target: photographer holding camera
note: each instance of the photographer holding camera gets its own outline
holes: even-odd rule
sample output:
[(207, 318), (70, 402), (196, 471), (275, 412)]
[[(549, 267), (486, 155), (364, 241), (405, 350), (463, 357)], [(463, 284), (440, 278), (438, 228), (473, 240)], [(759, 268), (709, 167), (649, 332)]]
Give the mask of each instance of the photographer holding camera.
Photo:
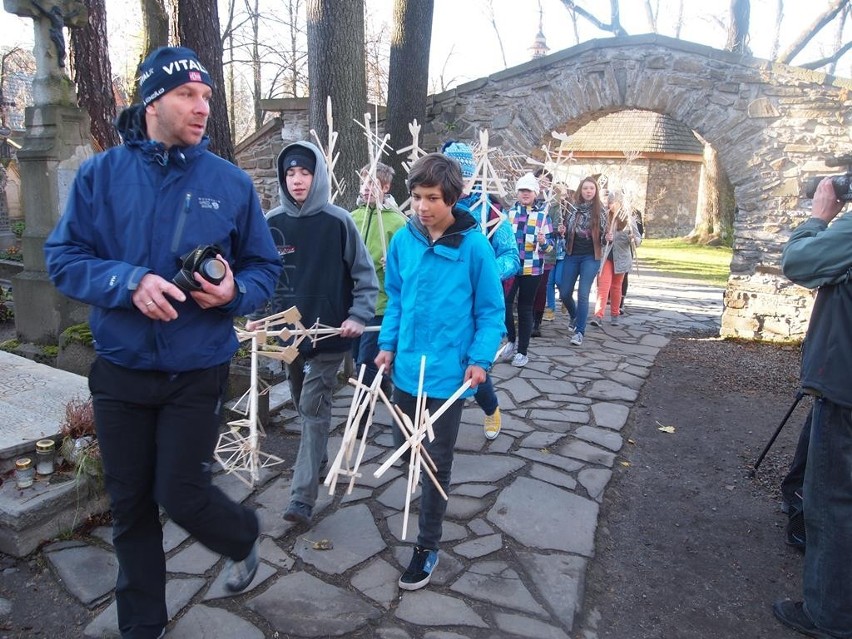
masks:
[(784, 624), (807, 636), (821, 638), (852, 638), (852, 409), (852, 386), (847, 379), (852, 356), (852, 280), (852, 216), (846, 215), (834, 220), (848, 199), (837, 193), (832, 178), (824, 178), (814, 192), (811, 218), (795, 229), (783, 251), (782, 266), (785, 276), (799, 285), (818, 290), (803, 348), (800, 384), (803, 391), (813, 396), (810, 439), (805, 470), (803, 503), (807, 543), (805, 551), (803, 585), (804, 601), (778, 600), (773, 607), (774, 615)]
[(168, 620), (165, 597), (166, 574), (159, 506), (178, 524), (211, 550), (227, 557), (226, 588), (236, 592), (248, 587), (257, 569), (258, 520), (254, 512), (235, 502), (211, 484), (211, 469), (230, 361), (238, 346), (232, 320), (263, 305), (270, 297), (282, 267), (249, 176), (235, 166), (209, 151), (205, 133), (212, 93), (210, 76), (191, 49), (169, 46), (154, 51), (139, 67), (141, 103), (123, 111), (116, 122), (124, 144), (94, 156), (81, 166), (70, 190), (65, 211), (44, 246), (48, 273), (61, 293), (91, 305), (90, 324), (98, 356), (89, 375), (98, 438), (113, 518), (113, 542), (119, 565), (116, 592), (119, 631), (127, 639), (163, 637)]

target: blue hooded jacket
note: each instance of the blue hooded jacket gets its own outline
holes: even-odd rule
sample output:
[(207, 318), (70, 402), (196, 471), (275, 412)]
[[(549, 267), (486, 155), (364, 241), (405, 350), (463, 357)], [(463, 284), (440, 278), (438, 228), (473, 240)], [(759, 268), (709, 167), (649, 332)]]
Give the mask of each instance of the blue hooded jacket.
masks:
[[(455, 221), (436, 242), (432, 242), (427, 231), (416, 216), (408, 221), (406, 227), (395, 234), (388, 249), (385, 282), (388, 302), (379, 337), (380, 349), (394, 352), (393, 383), (402, 390), (416, 396), (418, 389), (421, 356), (426, 356), (424, 390), (430, 398), (448, 398), (463, 384), (465, 371), (470, 364), (489, 370), (505, 330), (505, 304), (493, 250), (470, 214), (460, 209), (453, 209)], [(469, 389), (463, 396), (471, 396), (476, 391)]]
[[(67, 296), (91, 305), (90, 324), (98, 355), (115, 364), (134, 369), (180, 372), (211, 367), (229, 361), (238, 347), (232, 319), (264, 305), (282, 268), (252, 184), (245, 172), (207, 150), (207, 137), (196, 146), (167, 148), (146, 136), (143, 106), (135, 105), (120, 114), (116, 125), (125, 143), (92, 157), (81, 166), (71, 188), (65, 211), (45, 243), (46, 269), (57, 288)], [(237, 295), (228, 305), (203, 310), (188, 293), (185, 302), (170, 300), (179, 317), (167, 323), (146, 318), (130, 300), (142, 277), (153, 272), (170, 281), (179, 270), (179, 257), (200, 245), (218, 245), (234, 274)]]
[[(497, 225), (489, 240), (497, 260), (499, 278), (504, 281), (518, 274), (521, 266), (517, 244), (513, 231), (507, 219), (503, 218)], [(458, 201), (457, 207), (470, 213), (476, 222), (481, 225), (482, 221), (482, 210), (483, 206), (481, 192), (476, 191)], [(490, 220), (493, 212), (490, 206), (485, 204), (486, 212), (485, 219)], [(491, 196), (486, 196), (490, 202)]]

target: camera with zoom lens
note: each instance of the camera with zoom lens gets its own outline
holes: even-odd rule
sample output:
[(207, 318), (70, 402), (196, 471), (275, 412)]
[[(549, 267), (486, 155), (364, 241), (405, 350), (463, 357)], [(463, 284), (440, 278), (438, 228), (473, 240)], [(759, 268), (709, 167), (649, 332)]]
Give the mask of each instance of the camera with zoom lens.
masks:
[(827, 177), (831, 179), (836, 199), (845, 202), (852, 201), (852, 155), (847, 155), (828, 159), (824, 162), (828, 166), (846, 166), (848, 171), (844, 174), (828, 176), (824, 175), (815, 176), (809, 180), (806, 185), (805, 192), (806, 197), (812, 199), (820, 182)]
[(210, 283), (217, 285), (222, 282), (226, 274), (226, 265), (220, 260), (215, 256), (223, 251), (218, 245), (200, 245), (179, 258), (178, 263), (180, 269), (171, 281), (185, 292), (201, 291), (202, 287), (195, 279), (193, 275), (197, 273)]

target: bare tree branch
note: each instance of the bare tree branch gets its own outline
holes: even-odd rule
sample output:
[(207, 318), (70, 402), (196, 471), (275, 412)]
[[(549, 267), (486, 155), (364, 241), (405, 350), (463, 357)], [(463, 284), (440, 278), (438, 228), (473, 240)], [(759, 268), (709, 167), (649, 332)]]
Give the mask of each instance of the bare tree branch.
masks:
[[(645, 0), (644, 4), (647, 20), (652, 33), (657, 33), (657, 14), (652, 4), (652, 0)], [(657, 2), (657, 12), (659, 8), (659, 4)]]
[(840, 12), (842, 8), (848, 4), (849, 0), (833, 0), (827, 9), (820, 15), (817, 18), (787, 49), (779, 55), (775, 61), (786, 64), (792, 64), (792, 61), (823, 27), (830, 22)]
[(852, 41), (846, 43), (836, 52), (830, 56), (825, 58), (804, 64), (796, 65), (800, 67), (813, 70), (818, 69), (826, 65), (837, 62), (844, 54), (852, 48)]
[(505, 51), (499, 29), (497, 25), (493, 4), (493, 0), (486, 0), (484, 10), (495, 32), (500, 50), (504, 65), (504, 69), (508, 67)]
[(630, 34), (620, 25), (618, 0), (610, 0), (611, 18), (609, 23), (604, 22), (592, 14), (582, 7), (577, 6), (574, 0), (561, 0), (563, 5), (570, 11), (583, 17), (599, 29), (610, 32), (617, 36), (626, 36)]

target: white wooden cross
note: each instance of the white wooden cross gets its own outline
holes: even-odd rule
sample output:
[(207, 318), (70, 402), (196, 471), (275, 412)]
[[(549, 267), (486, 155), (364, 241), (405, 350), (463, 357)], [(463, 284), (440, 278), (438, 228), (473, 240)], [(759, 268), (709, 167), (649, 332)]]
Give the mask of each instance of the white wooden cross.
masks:
[(345, 180), (338, 181), (334, 173), (334, 169), (340, 154), (334, 152), (338, 137), (338, 132), (333, 129), (333, 121), (332, 104), (330, 96), (327, 96), (327, 104), (326, 113), (328, 132), (328, 142), (327, 147), (323, 145), (315, 129), (311, 129), (310, 132), (316, 143), (325, 157), (331, 191), (330, 202), (333, 204), (337, 196), (344, 192), (346, 187)]

